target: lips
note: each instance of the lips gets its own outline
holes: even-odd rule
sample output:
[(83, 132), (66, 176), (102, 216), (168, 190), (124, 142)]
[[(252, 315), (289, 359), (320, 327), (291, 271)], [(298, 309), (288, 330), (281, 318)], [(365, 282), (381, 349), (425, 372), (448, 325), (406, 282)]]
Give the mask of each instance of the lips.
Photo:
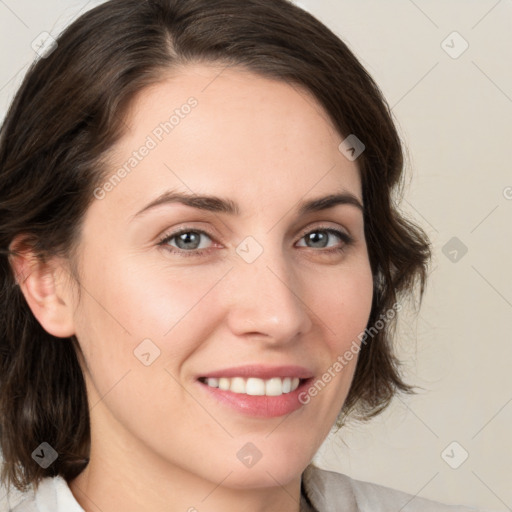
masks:
[(220, 389), (226, 391), (228, 390), (235, 393), (257, 396), (265, 395), (268, 396), (278, 396), (284, 393), (288, 393), (297, 389), (302, 380), (296, 377), (292, 378), (288, 377), (283, 378), (275, 377), (265, 380), (255, 377), (250, 377), (246, 379), (242, 377), (235, 377), (231, 378), (223, 377), (220, 378), (210, 377), (205, 379), (200, 378), (199, 380), (211, 387)]
[(314, 373), (304, 367), (292, 365), (278, 366), (248, 365), (213, 371), (196, 378), (202, 393), (219, 403), (241, 414), (254, 417), (269, 418), (289, 414), (305, 405), (297, 398), (313, 379)]
[(308, 379), (314, 376), (313, 372), (304, 367), (295, 365), (277, 366), (251, 365), (245, 365), (243, 366), (227, 368), (214, 371), (198, 376), (198, 379), (217, 378), (231, 378), (235, 377), (250, 378), (252, 377), (267, 380), (276, 377), (284, 378), (288, 377), (291, 378)]

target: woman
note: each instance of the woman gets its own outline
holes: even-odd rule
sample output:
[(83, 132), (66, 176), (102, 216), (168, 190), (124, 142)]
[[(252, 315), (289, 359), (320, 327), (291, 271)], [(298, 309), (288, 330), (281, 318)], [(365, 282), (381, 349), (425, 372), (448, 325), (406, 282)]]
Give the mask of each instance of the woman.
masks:
[(400, 141), (380, 90), (342, 41), (317, 20), (285, 0), (111, 0), (80, 16), (30, 70), (7, 115), (0, 140), (1, 352), (0, 401), (4, 483), (23, 491), (12, 511), (202, 511), (453, 510), (443, 505), (316, 468), (310, 462), (333, 425), (341, 426), (348, 416), (366, 420), (383, 410), (396, 392), (412, 391), (401, 379), (389, 336), (401, 299), (413, 293), (418, 280), (422, 295), (431, 248), (424, 232), (401, 217), (391, 197), (403, 174)]

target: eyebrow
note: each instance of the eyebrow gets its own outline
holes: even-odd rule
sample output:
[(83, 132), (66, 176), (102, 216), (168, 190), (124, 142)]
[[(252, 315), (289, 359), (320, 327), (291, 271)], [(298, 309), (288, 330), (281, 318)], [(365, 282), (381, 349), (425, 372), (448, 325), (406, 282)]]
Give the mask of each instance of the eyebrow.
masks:
[[(208, 195), (198, 195), (170, 190), (163, 193), (132, 216), (132, 220), (155, 208), (164, 204), (169, 204), (178, 203), (194, 208), (211, 212), (222, 213), (233, 215), (240, 215), (241, 211), (237, 203), (229, 199)], [(354, 206), (364, 213), (364, 207), (358, 198), (350, 192), (342, 191), (342, 192), (300, 202), (298, 206), (298, 211), (299, 215), (325, 210), (333, 207), (337, 205), (347, 205)]]

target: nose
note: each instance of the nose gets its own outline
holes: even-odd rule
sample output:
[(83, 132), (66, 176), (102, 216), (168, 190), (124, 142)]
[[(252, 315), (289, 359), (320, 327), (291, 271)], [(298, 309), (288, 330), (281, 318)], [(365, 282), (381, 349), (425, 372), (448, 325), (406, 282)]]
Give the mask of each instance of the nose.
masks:
[(238, 336), (257, 337), (272, 345), (277, 345), (293, 341), (310, 330), (313, 324), (311, 316), (314, 314), (308, 306), (304, 283), (296, 276), (291, 262), (287, 262), (279, 250), (271, 252), (267, 250), (251, 264), (241, 258), (235, 262), (235, 266), (229, 274), (224, 289), (227, 296), (227, 318), (231, 332)]

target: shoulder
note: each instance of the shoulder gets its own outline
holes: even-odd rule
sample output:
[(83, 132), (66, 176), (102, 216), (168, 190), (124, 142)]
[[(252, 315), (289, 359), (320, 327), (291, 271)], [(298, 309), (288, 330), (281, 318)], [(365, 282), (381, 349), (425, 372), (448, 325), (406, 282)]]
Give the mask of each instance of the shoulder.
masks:
[(437, 502), (373, 483), (352, 479), (346, 475), (331, 471), (321, 469), (313, 465), (309, 465), (303, 473), (303, 482), (306, 493), (318, 512), (324, 512), (338, 510), (345, 510), (349, 512), (388, 512), (392, 510), (398, 510), (406, 512), (479, 512), (474, 508), (459, 506), (453, 506)]
[(24, 493), (15, 490), (8, 493), (5, 497), (5, 506), (0, 510), (10, 512), (84, 512), (74, 497), (65, 479), (60, 476), (43, 478), (35, 491), (33, 488)]

